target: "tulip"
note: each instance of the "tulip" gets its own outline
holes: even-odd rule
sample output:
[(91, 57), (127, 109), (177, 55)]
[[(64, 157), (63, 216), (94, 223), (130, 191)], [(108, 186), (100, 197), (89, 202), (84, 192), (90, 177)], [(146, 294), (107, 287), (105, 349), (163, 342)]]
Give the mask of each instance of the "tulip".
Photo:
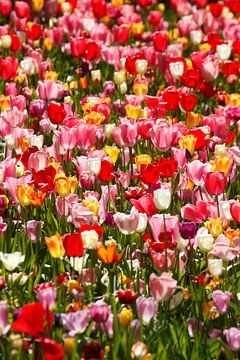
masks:
[(33, 220), (29, 220), (23, 225), (22, 226), (25, 233), (30, 239), (32, 242), (36, 242), (36, 241), (40, 240), (42, 233), (42, 222), (40, 221)]
[(139, 59), (137, 60), (136, 61), (136, 69), (139, 74), (145, 74), (147, 70), (148, 64), (147, 60), (143, 59)]
[(81, 232), (81, 236), (83, 245), (85, 249), (96, 249), (98, 242), (99, 238), (97, 232), (95, 230), (91, 230), (87, 231), (88, 230)]
[(114, 216), (114, 220), (120, 232), (126, 235), (128, 235), (132, 234), (137, 230), (139, 222), (139, 214), (136, 212), (134, 212), (128, 215), (124, 213), (121, 213), (117, 212)]
[(56, 305), (56, 299), (57, 293), (55, 285), (51, 283), (43, 283), (39, 285), (37, 285), (34, 289), (36, 293), (37, 297), (37, 298), (40, 304), (42, 304), (43, 308), (47, 310), (51, 310), (55, 309)]
[(208, 229), (212, 236), (216, 237), (220, 235), (223, 231), (223, 229), (222, 218), (220, 217), (218, 218), (209, 218), (209, 220), (205, 222), (205, 225), (207, 229)]
[(209, 252), (213, 247), (214, 239), (212, 235), (207, 233), (208, 234), (201, 234), (197, 236), (197, 240), (199, 249), (203, 252)]
[(55, 258), (58, 258), (63, 256), (65, 252), (63, 245), (63, 241), (62, 237), (58, 234), (56, 234), (51, 237), (45, 237), (45, 241), (51, 256)]
[(7, 271), (12, 271), (20, 265), (25, 259), (25, 255), (21, 255), (21, 253), (20, 252), (6, 253), (0, 252), (0, 259), (5, 267)]
[(154, 203), (157, 209), (161, 211), (161, 210), (165, 210), (170, 206), (171, 200), (171, 191), (167, 189), (159, 189), (154, 191)]
[(144, 325), (149, 325), (150, 321), (156, 316), (158, 309), (158, 302), (152, 298), (140, 297), (136, 300), (137, 315), (141, 318)]
[(221, 259), (208, 259), (208, 269), (211, 275), (215, 277), (218, 277), (222, 275), (224, 269), (223, 266), (223, 260)]
[(177, 287), (177, 281), (170, 276), (169, 274), (165, 273), (158, 277), (153, 273), (150, 276), (149, 282), (149, 286), (151, 294), (155, 300), (159, 302), (161, 301), (165, 301), (169, 300), (175, 291)]
[(212, 293), (212, 298), (215, 306), (220, 313), (224, 313), (227, 312), (229, 305), (229, 303), (232, 297), (230, 292), (224, 292), (220, 290), (217, 290)]
[(201, 30), (194, 30), (190, 31), (190, 36), (191, 42), (195, 45), (196, 45), (200, 44), (202, 40), (203, 34)]
[(172, 130), (171, 126), (168, 122), (164, 120), (160, 120), (158, 123), (154, 124), (150, 132), (151, 139), (154, 144), (158, 149), (159, 150), (163, 152), (167, 151), (170, 147), (172, 142)]
[(205, 185), (208, 192), (213, 195), (219, 195), (223, 193), (226, 185), (227, 181), (226, 175), (222, 172), (208, 172), (205, 178)]
[(68, 313), (70, 314), (61, 314), (61, 318), (62, 322), (64, 328), (68, 330), (68, 335), (72, 337), (73, 337), (77, 334), (81, 334), (84, 333), (88, 326), (90, 318), (90, 310), (88, 309), (84, 309), (79, 311)]
[(173, 77), (176, 78), (181, 77), (183, 75), (184, 71), (184, 63), (181, 61), (173, 61), (175, 62), (170, 62), (169, 67), (170, 72)]
[(232, 351), (237, 352), (240, 350), (240, 331), (238, 328), (232, 327), (231, 328), (224, 330), (223, 333), (226, 338), (228, 345)]
[(131, 309), (123, 308), (125, 309), (122, 309), (119, 315), (119, 321), (120, 325), (124, 326), (125, 327), (129, 326), (133, 318), (133, 314)]
[(0, 301), (0, 336), (6, 335), (10, 328), (10, 325), (8, 323), (8, 306), (5, 301)]
[(228, 44), (220, 44), (219, 46), (218, 44), (216, 48), (218, 57), (221, 61), (225, 61), (229, 59), (231, 55), (231, 50), (232, 50), (230, 45)]
[(195, 237), (197, 233), (197, 224), (193, 222), (181, 222), (183, 223), (179, 223), (179, 228), (180, 234), (183, 239), (189, 239), (189, 240)]
[(12, 57), (8, 57), (4, 59), (3, 60), (1, 56), (0, 58), (0, 77), (4, 80), (10, 80), (14, 78), (16, 76), (17, 72), (18, 64), (18, 60)]

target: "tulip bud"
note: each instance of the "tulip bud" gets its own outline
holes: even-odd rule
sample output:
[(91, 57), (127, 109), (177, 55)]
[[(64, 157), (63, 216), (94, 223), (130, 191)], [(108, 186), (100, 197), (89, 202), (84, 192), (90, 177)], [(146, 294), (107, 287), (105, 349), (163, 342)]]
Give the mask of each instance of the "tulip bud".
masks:
[(115, 127), (115, 124), (105, 124), (104, 127), (104, 133), (107, 139), (110, 139), (112, 135), (113, 128)]
[(194, 30), (190, 32), (190, 36), (191, 42), (195, 45), (197, 45), (201, 43), (202, 39), (202, 35), (203, 35), (201, 30)]
[(183, 239), (180, 235), (177, 241), (177, 248), (181, 251), (185, 249), (188, 245), (189, 243), (189, 239)]
[(1, 40), (1, 47), (5, 48), (3, 49), (8, 49), (10, 48), (12, 43), (12, 39), (10, 35), (3, 35), (0, 40)]
[(94, 82), (98, 81), (99, 83), (101, 80), (101, 70), (97, 69), (99, 70), (92, 70), (91, 73), (92, 81)]
[(147, 70), (148, 63), (147, 60), (143, 59), (140, 59), (136, 60), (135, 66), (138, 73), (141, 74), (145, 74)]
[(124, 82), (120, 84), (119, 89), (120, 92), (123, 96), (127, 91), (127, 84), (124, 80)]
[(119, 317), (119, 319), (120, 325), (125, 326), (129, 326), (133, 318), (132, 310), (130, 309), (125, 308), (120, 312)]
[(166, 189), (159, 189), (154, 191), (154, 203), (158, 210), (165, 210), (170, 206), (171, 200), (171, 194), (170, 190)]
[(216, 48), (217, 52), (218, 58), (222, 61), (228, 60), (230, 58), (231, 54), (231, 46), (228, 44), (220, 44), (219, 46), (218, 44)]
[(203, 235), (205, 234), (201, 235), (200, 234), (197, 238), (198, 244), (199, 249), (203, 252), (208, 252), (212, 249), (214, 241), (214, 239), (212, 235), (210, 234)]
[(119, 85), (125, 82), (126, 78), (125, 73), (125, 71), (117, 71), (119, 72), (114, 72), (114, 82), (118, 85)]
[(65, 338), (63, 348), (64, 352), (67, 357), (71, 357), (75, 354), (76, 350), (76, 343), (74, 338)]
[(145, 358), (148, 352), (147, 347), (143, 342), (139, 341), (133, 345), (131, 349), (131, 357), (134, 358), (138, 358), (140, 359)]
[(218, 277), (222, 275), (224, 269), (223, 266), (223, 260), (221, 259), (208, 259), (208, 269), (211, 275), (215, 277)]

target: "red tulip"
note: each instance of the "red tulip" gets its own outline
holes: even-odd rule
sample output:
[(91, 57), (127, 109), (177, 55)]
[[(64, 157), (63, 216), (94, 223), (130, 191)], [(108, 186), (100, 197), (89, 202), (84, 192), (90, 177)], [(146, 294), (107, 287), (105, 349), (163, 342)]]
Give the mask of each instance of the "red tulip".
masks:
[(225, 174), (222, 172), (208, 172), (205, 178), (205, 185), (207, 190), (209, 194), (214, 195), (219, 195), (223, 193), (227, 182), (227, 178)]
[(240, 12), (240, 1), (238, 0), (228, 0), (225, 2), (225, 6), (227, 6), (233, 14), (236, 14)]
[(11, 51), (16, 52), (14, 51), (18, 51), (21, 47), (21, 43), (20, 40), (18, 36), (12, 33), (9, 33), (9, 34), (11, 37), (11, 48), (10, 46)]
[(178, 166), (177, 161), (175, 160), (165, 158), (161, 158), (158, 162), (159, 170), (161, 178), (162, 177), (169, 178), (173, 176), (177, 170)]
[(101, 225), (97, 224), (92, 225), (88, 224), (82, 224), (78, 229), (78, 231), (81, 235), (81, 232), (86, 231), (95, 230), (98, 235), (98, 236), (100, 240), (104, 233), (104, 231)]
[(77, 38), (74, 38), (70, 40), (70, 42), (71, 54), (76, 57), (78, 57), (82, 56), (86, 48), (87, 40), (85, 38), (81, 37)]
[(130, 32), (130, 28), (128, 26), (124, 25), (120, 26), (114, 26), (113, 28), (113, 32), (116, 43), (117, 42), (121, 44), (122, 44), (128, 41), (129, 40)]
[(107, 5), (105, 1), (103, 0), (93, 0), (91, 1), (92, 9), (93, 13), (96, 18), (100, 18), (106, 16), (107, 14)]
[(240, 55), (240, 40), (235, 40), (232, 45), (232, 52), (235, 54)]
[(137, 199), (131, 199), (130, 201), (133, 206), (141, 213), (145, 213), (150, 217), (157, 213), (158, 213), (158, 209), (155, 207), (153, 199), (153, 195), (150, 193), (148, 193), (137, 200)]
[(83, 56), (86, 60), (91, 61), (99, 57), (100, 53), (100, 48), (98, 44), (97, 46), (97, 43), (93, 41), (91, 41), (87, 43), (85, 49)]
[(55, 184), (54, 180), (56, 173), (56, 169), (52, 166), (51, 165), (46, 168), (37, 172), (33, 169), (32, 170), (34, 182), (34, 186), (39, 190), (44, 191), (42, 192), (52, 191), (54, 188)]
[(131, 56), (129, 56), (126, 58), (125, 67), (128, 72), (132, 75), (137, 75), (136, 64), (136, 60), (141, 59), (143, 59), (143, 56), (139, 53), (136, 54)]
[(1, 0), (0, 3), (0, 14), (5, 17), (9, 16), (11, 12), (12, 8), (12, 2), (9, 0)]
[(121, 303), (127, 305), (127, 304), (131, 304), (138, 296), (138, 293), (134, 292), (130, 290), (119, 290), (117, 293), (118, 298)]
[(181, 79), (182, 84), (190, 88), (196, 88), (199, 83), (201, 79), (201, 72), (197, 69), (189, 69), (185, 71), (182, 78)]
[(211, 46), (214, 51), (216, 51), (216, 46), (222, 43), (222, 41), (220, 35), (217, 33), (210, 33), (209, 35), (208, 33), (207, 42), (212, 45)]
[(15, 4), (14, 9), (16, 14), (18, 18), (24, 18), (29, 19), (30, 17), (30, 9), (29, 4), (23, 1), (16, 1)]
[(40, 38), (41, 34), (42, 34), (42, 30), (40, 25), (36, 23), (32, 23), (34, 24), (30, 25), (26, 31), (28, 38), (29, 39), (33, 41), (34, 41)]
[(10, 80), (14, 78), (16, 76), (18, 67), (18, 60), (10, 56), (4, 59), (1, 56), (0, 59), (0, 77), (4, 80)]
[(155, 32), (152, 37), (153, 43), (155, 50), (161, 52), (165, 51), (168, 45), (168, 43), (169, 39), (167, 34), (165, 33), (159, 32)]
[[(30, 146), (32, 147), (28, 147), (28, 148), (21, 156), (19, 160), (21, 161), (25, 168), (26, 169), (28, 169), (28, 162), (30, 155), (38, 151), (39, 150), (37, 146)], [(30, 168), (29, 170), (31, 170)]]
[(237, 75), (238, 76), (240, 72), (240, 66), (239, 62), (235, 61), (228, 61), (223, 64), (223, 72), (225, 76), (233, 75)]
[(137, 199), (141, 198), (144, 194), (142, 189), (139, 187), (134, 187), (132, 188), (127, 188), (129, 189), (125, 191), (125, 195), (124, 193), (126, 199), (128, 200), (134, 198), (132, 199)]
[(206, 135), (207, 136), (202, 130), (198, 129), (193, 129), (188, 132), (189, 135), (193, 135), (197, 140), (195, 146), (195, 150), (197, 151), (201, 150), (207, 145), (208, 141), (208, 139), (206, 139)]
[(62, 103), (61, 104), (57, 103), (51, 103), (49, 104), (48, 105), (48, 116), (50, 120), (52, 123), (57, 125), (62, 124), (62, 123), (66, 116), (66, 112)]
[(64, 358), (65, 354), (61, 345), (57, 342), (51, 339), (47, 338), (39, 338), (41, 339), (36, 339), (41, 342), (41, 347), (42, 351), (43, 359), (48, 360), (60, 360)]
[(218, 17), (222, 14), (223, 8), (223, 4), (217, 3), (211, 3), (210, 6), (210, 11), (214, 17)]
[(71, 257), (80, 257), (83, 255), (84, 249), (81, 237), (79, 233), (72, 233), (70, 234), (65, 234), (63, 237), (63, 245), (67, 255)]
[(159, 173), (159, 168), (157, 163), (153, 163), (151, 164), (147, 164), (149, 165), (143, 164), (141, 166), (141, 179), (143, 183), (148, 184), (154, 184), (158, 181), (160, 176)]
[(193, 94), (184, 94), (179, 97), (179, 102), (182, 108), (186, 111), (193, 111), (196, 105), (197, 101), (197, 97)]
[(23, 305), (20, 316), (11, 326), (11, 330), (19, 332), (35, 337), (42, 335), (44, 333), (46, 320), (48, 329), (53, 321), (53, 316), (51, 312), (44, 310), (42, 304), (36, 302), (34, 303)]
[(230, 205), (230, 210), (233, 220), (237, 222), (238, 223), (240, 223), (240, 204), (239, 202), (235, 202)]
[(166, 107), (168, 111), (173, 111), (177, 110), (178, 106), (178, 99), (179, 101), (178, 93), (175, 89), (171, 88), (168, 88), (167, 90), (163, 92), (163, 102), (164, 100), (167, 104)]
[(201, 94), (207, 98), (210, 98), (214, 96), (216, 92), (213, 87), (212, 85), (205, 81), (202, 81), (199, 87), (199, 91)]
[(102, 160), (101, 163), (101, 169), (99, 175), (98, 173), (98, 178), (102, 181), (110, 181), (114, 179), (114, 165), (110, 163), (110, 162), (106, 160)]

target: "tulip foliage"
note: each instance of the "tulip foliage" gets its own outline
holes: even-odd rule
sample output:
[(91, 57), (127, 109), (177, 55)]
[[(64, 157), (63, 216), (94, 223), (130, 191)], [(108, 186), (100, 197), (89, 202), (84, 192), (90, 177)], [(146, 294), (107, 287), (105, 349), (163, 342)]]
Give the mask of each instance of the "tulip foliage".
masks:
[(0, 0), (0, 316), (0, 359), (97, 360), (239, 359), (240, 349), (240, 132), (240, 0), (209, 1), (205, 0), (173, 0), (160, 2), (156, 0)]

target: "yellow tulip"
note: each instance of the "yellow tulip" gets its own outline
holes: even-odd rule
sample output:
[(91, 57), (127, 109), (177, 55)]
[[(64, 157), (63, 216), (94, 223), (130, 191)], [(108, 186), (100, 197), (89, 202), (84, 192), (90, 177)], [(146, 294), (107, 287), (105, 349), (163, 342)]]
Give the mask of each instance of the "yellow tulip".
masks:
[(195, 149), (195, 145), (197, 140), (197, 138), (190, 134), (191, 135), (188, 135), (184, 136), (179, 139), (179, 144), (180, 148), (184, 150), (188, 150), (191, 155), (193, 155)]
[(140, 154), (135, 157), (135, 162), (137, 166), (139, 172), (140, 170), (141, 172), (141, 165), (145, 165), (145, 164), (147, 165), (151, 163), (152, 161), (152, 159), (150, 155), (146, 154)]
[(144, 24), (141, 22), (137, 22), (139, 23), (133, 23), (131, 27), (131, 29), (134, 35), (137, 34), (142, 34), (144, 30)]
[(143, 96), (147, 94), (148, 90), (148, 85), (145, 83), (134, 83), (132, 87), (133, 91), (136, 96)]
[(36, 12), (40, 12), (42, 9), (44, 4), (44, 0), (32, 0), (32, 6), (34, 11)]
[(230, 157), (226, 156), (216, 156), (214, 164), (212, 166), (212, 171), (219, 172), (223, 172), (227, 175), (229, 172), (231, 168), (232, 164), (232, 159)]
[(58, 73), (54, 71), (46, 71), (44, 75), (44, 79), (47, 80), (57, 81), (58, 79)]
[(58, 258), (63, 256), (65, 252), (63, 245), (62, 237), (58, 234), (58, 233), (50, 237), (45, 237), (45, 241), (51, 256), (55, 258)]
[(115, 164), (118, 158), (119, 154), (120, 151), (118, 147), (114, 146), (110, 146), (106, 145), (104, 148), (106, 154), (110, 156), (111, 160), (112, 163)]
[(138, 118), (140, 114), (141, 108), (140, 106), (134, 106), (130, 104), (129, 104), (125, 106), (126, 114), (129, 117), (136, 119)]
[(88, 207), (93, 213), (96, 217), (98, 214), (98, 213), (100, 205), (97, 201), (88, 200), (84, 200), (83, 199), (82, 204), (84, 207)]
[(123, 326), (129, 326), (133, 318), (133, 314), (131, 309), (124, 308), (120, 313), (119, 316), (119, 323)]
[(223, 229), (222, 218), (220, 217), (215, 219), (214, 218), (210, 218), (205, 222), (205, 226), (208, 230), (212, 236), (216, 237), (223, 233)]
[(99, 125), (104, 122), (105, 118), (105, 116), (101, 113), (94, 111), (93, 111), (88, 114), (84, 115), (83, 119), (86, 121), (86, 124), (90, 124)]
[(226, 105), (230, 105), (238, 107), (240, 107), (240, 94), (236, 93), (232, 93), (234, 94), (227, 94), (225, 95), (225, 99)]
[(44, 38), (43, 42), (43, 46), (46, 50), (50, 52), (51, 51), (53, 46), (53, 42), (52, 38), (48, 37), (45, 37), (47, 38)]
[(186, 117), (185, 122), (186, 120), (186, 126), (190, 129), (197, 127), (199, 124), (201, 119), (201, 115), (193, 112), (186, 112)]

